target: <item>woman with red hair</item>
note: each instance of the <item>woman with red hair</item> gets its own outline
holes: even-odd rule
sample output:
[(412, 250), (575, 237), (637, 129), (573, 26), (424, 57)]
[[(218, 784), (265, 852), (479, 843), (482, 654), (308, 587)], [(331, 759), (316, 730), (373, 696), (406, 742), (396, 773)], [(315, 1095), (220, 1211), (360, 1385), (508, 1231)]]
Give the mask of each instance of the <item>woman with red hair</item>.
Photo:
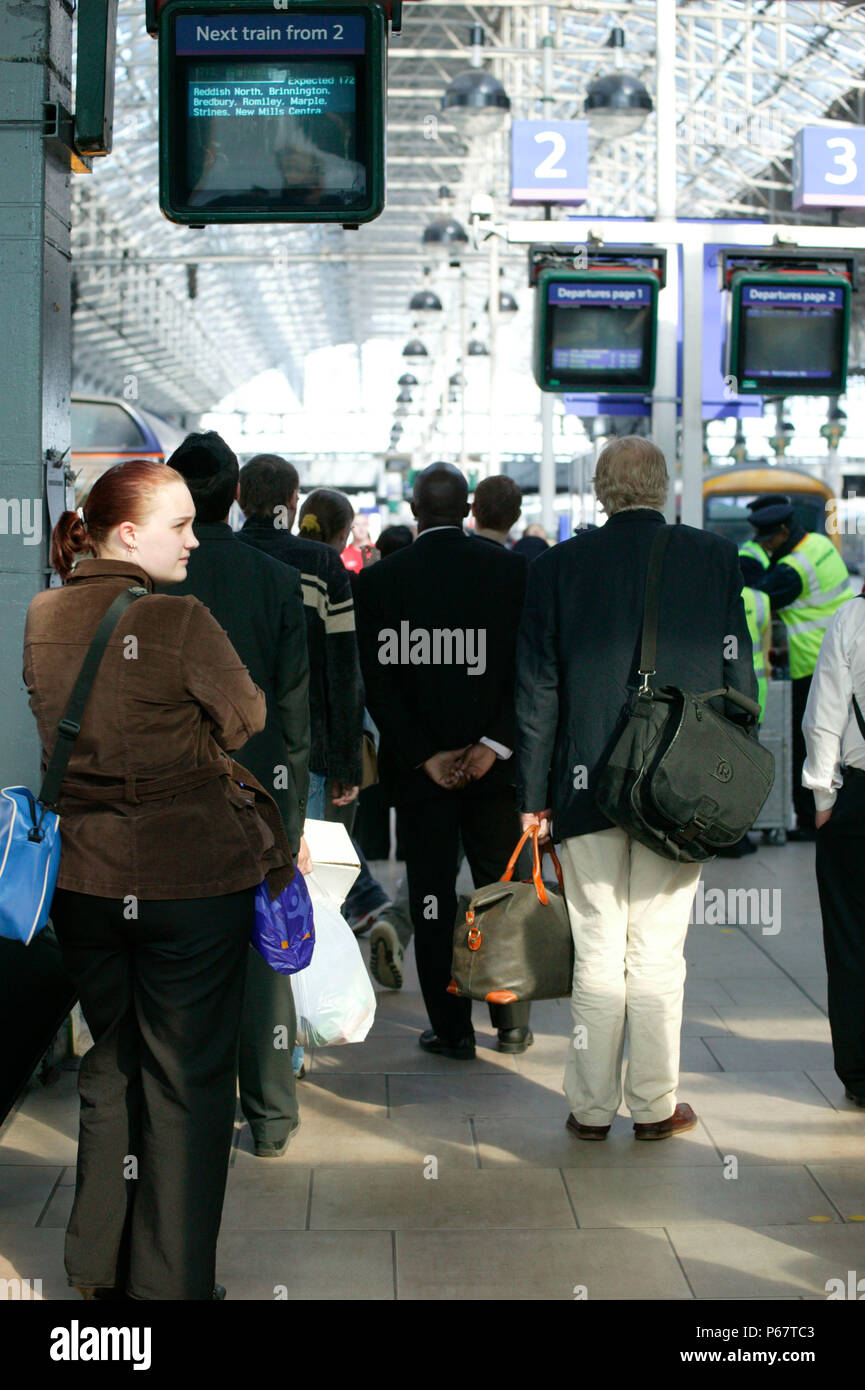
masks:
[(70, 695), (99, 622), (117, 595), (134, 585), (148, 590), (127, 608), (107, 645), (81, 724), (59, 800), (62, 856), (51, 918), (94, 1041), (80, 1068), (80, 1127), (75, 1199), (65, 1239), (68, 1281), (89, 1298), (208, 1299), (225, 1294), (215, 1286), (215, 1255), (235, 1114), (238, 1037), (255, 888), (267, 874), (272, 894), (289, 882), (295, 872), (280, 818), (269, 796), (226, 755), (264, 727), (266, 701), (210, 612), (196, 598), (153, 594), (153, 586), (181, 581), (192, 549), (194, 505), (182, 476), (161, 462), (133, 461), (115, 465), (96, 481), (81, 511), (63, 513), (52, 535), (51, 560), (64, 585), (37, 594), (27, 614), (23, 670), (47, 763)]

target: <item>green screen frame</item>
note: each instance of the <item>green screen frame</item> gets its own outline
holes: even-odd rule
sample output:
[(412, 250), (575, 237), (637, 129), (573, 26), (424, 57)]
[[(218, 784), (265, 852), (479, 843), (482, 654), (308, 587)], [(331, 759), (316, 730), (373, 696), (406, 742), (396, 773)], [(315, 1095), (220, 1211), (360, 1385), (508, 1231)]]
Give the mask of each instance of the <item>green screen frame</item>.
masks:
[[(738, 270), (731, 275), (726, 322), (726, 334), (724, 375), (734, 379), (736, 395), (758, 395), (764, 397), (796, 395), (831, 396), (845, 394), (847, 382), (852, 285), (844, 277), (824, 271), (800, 272)], [(811, 382), (798, 386), (788, 378), (785, 383), (779, 382), (775, 391), (765, 382), (748, 381), (740, 366), (740, 327), (741, 313), (739, 289), (748, 284), (762, 284), (800, 287), (806, 282), (811, 285), (844, 289), (845, 298), (840, 389), (829, 391), (825, 385), (815, 387)]]
[[(657, 328), (659, 280), (653, 271), (646, 269), (609, 269), (601, 267), (595, 270), (578, 271), (548, 267), (539, 272), (536, 284), (537, 296), (535, 306), (533, 363), (535, 380), (542, 391), (558, 394), (569, 393), (600, 395), (646, 396), (654, 389), (657, 355)], [(624, 384), (608, 385), (597, 378), (585, 385), (565, 384), (552, 384), (552, 379), (545, 369), (550, 328), (546, 290), (550, 282), (564, 282), (572, 283), (613, 282), (628, 284), (648, 284), (652, 289), (652, 330), (649, 349), (650, 359), (647, 385)]]
[[(216, 4), (201, 0), (168, 0), (159, 16), (159, 205), (167, 219), (180, 225), (193, 226), (264, 223), (311, 224), (333, 223), (352, 226), (371, 221), (379, 216), (385, 207), (385, 124), (387, 33), (384, 10), (376, 3), (312, 0), (299, 0), (292, 7), (303, 13), (332, 14), (338, 10), (367, 17), (367, 106), (363, 114), (369, 143), (368, 186), (366, 202), (358, 208), (313, 210), (307, 206), (294, 209), (210, 209), (179, 204), (173, 199), (171, 173), (173, 152), (183, 138), (187, 114), (177, 109), (173, 20), (180, 15), (200, 14), (211, 21), (218, 13), (243, 15), (268, 10), (267, 0), (221, 0)], [(279, 10), (276, 15), (285, 15), (289, 11)]]

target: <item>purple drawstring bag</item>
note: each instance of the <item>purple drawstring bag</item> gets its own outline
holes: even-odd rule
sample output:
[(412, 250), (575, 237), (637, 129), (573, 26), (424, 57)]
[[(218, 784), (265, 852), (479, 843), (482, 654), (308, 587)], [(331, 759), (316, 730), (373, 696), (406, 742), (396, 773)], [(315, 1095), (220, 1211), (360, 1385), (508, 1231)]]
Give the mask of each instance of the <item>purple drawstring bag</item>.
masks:
[(266, 879), (256, 889), (251, 943), (274, 970), (281, 974), (290, 975), (305, 969), (311, 962), (315, 940), (312, 905), (303, 874), (297, 869), (294, 878), (275, 900), (271, 901)]

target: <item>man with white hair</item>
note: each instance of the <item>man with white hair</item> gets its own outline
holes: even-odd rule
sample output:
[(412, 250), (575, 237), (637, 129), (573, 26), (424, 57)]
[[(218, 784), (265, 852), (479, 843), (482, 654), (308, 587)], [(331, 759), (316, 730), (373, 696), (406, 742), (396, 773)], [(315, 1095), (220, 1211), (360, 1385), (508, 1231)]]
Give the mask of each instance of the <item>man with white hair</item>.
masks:
[[(594, 491), (608, 516), (606, 524), (553, 547), (531, 564), (517, 655), (517, 754), (523, 825), (540, 823), (542, 839), (551, 833), (560, 842), (565, 893), (576, 950), (572, 1006), (574, 1033), (565, 1068), (564, 1089), (572, 1110), (566, 1125), (582, 1140), (604, 1140), (622, 1099), (622, 1056), (627, 1023), (630, 1054), (623, 1092), (637, 1139), (658, 1140), (695, 1128), (697, 1119), (689, 1105), (677, 1103), (679, 1049), (685, 970), (683, 949), (701, 865), (662, 858), (609, 821), (595, 803), (598, 778), (623, 727), (632, 693), (636, 690), (649, 552), (663, 518), (669, 479), (663, 454), (649, 439), (629, 436), (611, 441), (598, 457)], [(656, 672), (651, 683), (700, 692), (727, 685), (756, 700), (756, 683), (741, 591), (743, 583), (735, 545), (721, 537), (680, 525), (671, 536), (662, 573)], [(741, 719), (741, 711), (728, 702), (713, 701), (729, 717)]]

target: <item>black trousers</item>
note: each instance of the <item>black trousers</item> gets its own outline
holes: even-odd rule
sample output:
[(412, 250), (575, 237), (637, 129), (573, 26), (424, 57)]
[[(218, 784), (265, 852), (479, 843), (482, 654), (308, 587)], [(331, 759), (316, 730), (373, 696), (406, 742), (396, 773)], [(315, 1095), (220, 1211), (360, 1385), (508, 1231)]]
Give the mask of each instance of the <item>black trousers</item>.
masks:
[[(433, 1029), (442, 1039), (455, 1040), (472, 1035), (471, 1001), (448, 994), (457, 903), (456, 884), (461, 840), (476, 888), (499, 879), (519, 839), (520, 827), (514, 788), (507, 788), (483, 798), (469, 789), (413, 805), (398, 806), (400, 836), (405, 856), (411, 916), (414, 928), (417, 967), (426, 1009)], [(491, 1021), (497, 1029), (527, 1026), (531, 1005), (489, 1005)]]
[(865, 772), (847, 766), (841, 770), (844, 779), (829, 821), (816, 832), (816, 868), (828, 979), (828, 1008), (836, 1074), (853, 1095), (865, 1098), (865, 879), (861, 873), (865, 850)]
[(238, 1071), (241, 1107), (256, 1143), (280, 1143), (288, 1136), (298, 1118), (298, 1106), (292, 1056), (297, 1029), (296, 1014), (290, 977), (274, 971), (255, 948), (250, 947), (241, 1022)]
[(80, 1127), (75, 1197), (66, 1237), (66, 1269), (71, 1285), (117, 1286), (143, 1300), (213, 1299), (215, 1257), (235, 1115), (239, 1027), (254, 908), (253, 889), (207, 899), (136, 902), (137, 920), (124, 917), (124, 902), (57, 890), (51, 914), (67, 970), (75, 982), (94, 1045), (82, 1060), (79, 1079)]
[(792, 724), (793, 799), (798, 828), (814, 830), (815, 821), (815, 804), (813, 792), (801, 784), (802, 769), (806, 755), (806, 744), (802, 724), (812, 679), (812, 675), (792, 679)]

